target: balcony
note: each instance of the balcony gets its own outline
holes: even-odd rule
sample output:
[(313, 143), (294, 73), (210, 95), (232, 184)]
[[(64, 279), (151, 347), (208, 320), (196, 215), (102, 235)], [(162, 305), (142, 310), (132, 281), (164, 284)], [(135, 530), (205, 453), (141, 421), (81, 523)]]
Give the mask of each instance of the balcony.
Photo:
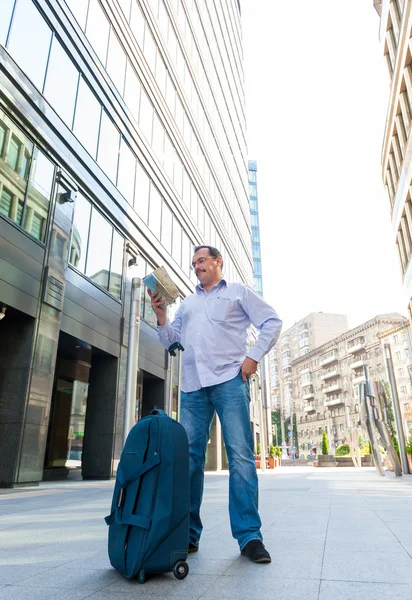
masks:
[(364, 374), (363, 374), (359, 376), (354, 378), (352, 381), (352, 385), (357, 385), (366, 381)]
[(325, 380), (337, 377), (340, 377), (340, 373), (337, 369), (333, 369), (333, 370), (327, 372), (323, 375), (321, 375), (321, 380)]
[(307, 400), (315, 398), (314, 397), (314, 392), (310, 392), (308, 393), (303, 395), (302, 398), (303, 400)]
[(302, 388), (308, 386), (312, 384), (313, 382), (312, 378), (304, 378), (302, 379), (300, 384)]
[(366, 342), (364, 341), (358, 341), (358, 342), (347, 348), (348, 352), (354, 354), (365, 349), (366, 347)]
[(310, 368), (306, 368), (304, 369), (300, 372), (301, 377), (302, 376), (305, 374), (311, 373), (310, 372)]
[(324, 387), (322, 391), (326, 394), (329, 393), (335, 392), (341, 390), (341, 385), (337, 383), (327, 387)]
[(365, 365), (366, 365), (366, 361), (364, 359), (360, 359), (355, 361), (350, 364), (350, 368), (355, 369), (362, 367)]
[(308, 413), (311, 413), (316, 411), (316, 409), (314, 405), (308, 404), (310, 405), (304, 406), (304, 411)]
[(329, 364), (331, 364), (337, 361), (338, 361), (338, 357), (337, 353), (331, 353), (333, 354), (325, 355), (325, 356), (321, 358), (319, 363), (321, 367), (323, 367)]
[(341, 397), (330, 400), (326, 401), (325, 400), (324, 405), (326, 407), (332, 407), (344, 404), (344, 399)]

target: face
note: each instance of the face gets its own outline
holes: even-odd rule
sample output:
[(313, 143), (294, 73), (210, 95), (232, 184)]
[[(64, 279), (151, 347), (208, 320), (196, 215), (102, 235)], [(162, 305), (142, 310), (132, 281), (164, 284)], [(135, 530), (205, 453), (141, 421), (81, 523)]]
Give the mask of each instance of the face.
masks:
[(192, 265), (194, 268), (196, 275), (203, 286), (212, 286), (220, 280), (222, 276), (221, 269), (221, 265), (222, 261), (221, 256), (215, 259), (210, 256), (208, 249), (202, 248), (195, 253), (192, 260)]

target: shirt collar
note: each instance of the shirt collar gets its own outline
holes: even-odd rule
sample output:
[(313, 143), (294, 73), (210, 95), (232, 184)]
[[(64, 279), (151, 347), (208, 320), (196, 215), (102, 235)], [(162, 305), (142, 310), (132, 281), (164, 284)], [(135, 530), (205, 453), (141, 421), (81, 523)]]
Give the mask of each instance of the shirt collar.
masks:
[[(225, 277), (222, 277), (217, 284), (214, 285), (209, 291), (209, 292), (215, 289), (224, 285), (227, 286), (227, 281)], [(200, 283), (196, 285), (196, 294), (205, 293), (205, 291), (202, 285)]]

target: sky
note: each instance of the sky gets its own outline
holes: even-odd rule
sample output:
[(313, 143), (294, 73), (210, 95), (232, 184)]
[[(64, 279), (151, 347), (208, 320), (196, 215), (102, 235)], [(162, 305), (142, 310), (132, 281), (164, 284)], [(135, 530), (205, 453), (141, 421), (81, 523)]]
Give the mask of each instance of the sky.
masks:
[(350, 329), (381, 313), (397, 312), (407, 316), (407, 302), (403, 291), (401, 272), (390, 217), (389, 199), (382, 182), (381, 153), (389, 95), (389, 79), (379, 37), (379, 17), (373, 6), (373, 0), (315, 0), (241, 0), (244, 53), (248, 157), (257, 161), (264, 297), (277, 311), (286, 329), (311, 312), (346, 313)]

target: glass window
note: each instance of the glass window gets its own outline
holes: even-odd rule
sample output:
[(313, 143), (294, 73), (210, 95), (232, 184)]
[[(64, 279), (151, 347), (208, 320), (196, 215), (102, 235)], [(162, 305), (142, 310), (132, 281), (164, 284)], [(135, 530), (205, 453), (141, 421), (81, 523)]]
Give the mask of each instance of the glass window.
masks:
[(182, 245), (182, 232), (180, 224), (173, 215), (173, 227), (172, 250), (172, 255), (177, 264), (181, 265)]
[(157, 114), (154, 110), (153, 122), (152, 143), (152, 147), (160, 161), (163, 165), (164, 151), (164, 133), (165, 135), (164, 127)]
[(143, 45), (145, 25), (145, 20), (137, 0), (133, 0), (132, 5), (130, 22), (130, 26), (137, 41), (141, 49), (143, 49)]
[(122, 10), (128, 21), (129, 21), (130, 17), (131, 4), (131, 0), (118, 0)]
[(144, 39), (144, 55), (147, 62), (153, 74), (155, 74), (156, 64), (156, 54), (157, 48), (154, 40), (149, 28), (146, 28)]
[(252, 226), (259, 227), (259, 218), (257, 213), (251, 213), (250, 217), (251, 223)]
[(78, 192), (75, 204), (74, 215), (74, 219), (71, 244), (70, 257), (69, 262), (81, 272), (84, 273), (85, 269), (90, 220), (91, 208), (91, 204)]
[(259, 259), (253, 259), (253, 269), (255, 274), (260, 275), (262, 274), (261, 260)]
[(6, 45), (7, 37), (9, 29), (11, 17), (14, 5), (15, 0), (1, 0), (0, 5), (0, 44), (4, 46)]
[(259, 228), (255, 227), (252, 227), (252, 242), (259, 242), (260, 240)]
[(102, 116), (100, 131), (97, 161), (106, 175), (110, 178), (112, 182), (116, 182), (118, 160), (119, 154), (119, 149), (120, 135), (118, 130), (114, 125), (104, 110)]
[(176, 90), (172, 80), (169, 74), (167, 74), (166, 91), (166, 101), (167, 105), (173, 116), (174, 116), (175, 112), (176, 92)]
[(172, 213), (166, 202), (163, 202), (162, 214), (161, 233), (161, 241), (166, 250), (171, 254), (172, 234)]
[(178, 155), (179, 154), (175, 153), (174, 176), (174, 184), (180, 198), (181, 198), (183, 193), (182, 189), (183, 183), (183, 166), (181, 160)]
[(109, 222), (93, 207), (92, 214), (86, 265), (86, 275), (99, 286), (107, 290), (108, 286), (110, 262), (112, 238), (112, 228)]
[(87, 37), (98, 57), (104, 66), (106, 65), (106, 61), (110, 26), (108, 21), (98, 1), (99, 0), (90, 0), (87, 22), (86, 33)]
[(109, 292), (120, 300), (122, 288), (122, 279), (124, 248), (124, 239), (115, 229), (113, 232), (113, 241), (110, 272), (110, 281)]
[(252, 257), (255, 258), (260, 258), (260, 244), (258, 243), (252, 243)]
[(124, 96), (124, 100), (130, 111), (137, 123), (139, 122), (140, 97), (141, 89), (141, 83), (129, 61), (128, 60), (127, 67), (126, 78)]
[(165, 134), (164, 145), (164, 167), (167, 174), (170, 179), (173, 180), (174, 160), (174, 148), (169, 136), (166, 132)]
[(19, 225), (21, 225), (28, 175), (30, 168), (31, 158), (33, 151), (33, 145), (25, 136), (5, 114), (0, 111), (0, 145), (3, 151), (0, 155), (0, 213)]
[(149, 227), (153, 234), (160, 240), (161, 217), (162, 205), (162, 200), (161, 196), (159, 192), (153, 183), (151, 183), (150, 190), (150, 197), (149, 220)]
[(163, 59), (161, 56), (159, 51), (157, 51), (156, 66), (156, 79), (161, 92), (164, 98), (166, 95), (166, 76), (167, 72), (165, 64)]
[(41, 151), (37, 150), (34, 158), (28, 191), (27, 200), (24, 212), (23, 228), (41, 242), (45, 240), (48, 214), (53, 183), (55, 166)]
[(101, 107), (96, 98), (82, 78), (80, 78), (78, 95), (76, 105), (73, 131), (83, 145), (94, 159), (96, 156), (96, 152), (100, 121)]
[(89, 0), (65, 0), (75, 18), (80, 26), (82, 30), (84, 30), (86, 22), (87, 11), (89, 2)]
[(77, 70), (58, 41), (54, 36), (47, 71), (44, 93), (45, 96), (53, 108), (66, 124), (70, 128), (72, 128), (74, 110), (79, 74)]
[(112, 27), (110, 34), (110, 37), (107, 62), (107, 70), (112, 80), (120, 94), (123, 96), (123, 94), (125, 83), (126, 59), (126, 55)]
[(190, 275), (190, 270), (192, 255), (190, 239), (183, 230), (182, 233), (182, 257), (181, 264), (182, 268), (186, 275)]
[(135, 209), (146, 225), (148, 222), (149, 193), (150, 181), (149, 177), (146, 172), (141, 165), (138, 160), (136, 163), (136, 171), (135, 188), (134, 205)]
[(135, 180), (136, 162), (136, 158), (123, 138), (122, 137), (119, 158), (119, 163), (117, 185), (118, 189), (130, 204), (133, 205)]
[(19, 66), (39, 90), (43, 90), (44, 79), (52, 34), (51, 30), (42, 17), (31, 0), (19, 0), (14, 13), (13, 22), (8, 42), (8, 50)]
[(153, 106), (147, 94), (142, 87), (141, 92), (140, 108), (139, 119), (139, 125), (147, 140), (151, 141), (152, 132), (153, 110)]

